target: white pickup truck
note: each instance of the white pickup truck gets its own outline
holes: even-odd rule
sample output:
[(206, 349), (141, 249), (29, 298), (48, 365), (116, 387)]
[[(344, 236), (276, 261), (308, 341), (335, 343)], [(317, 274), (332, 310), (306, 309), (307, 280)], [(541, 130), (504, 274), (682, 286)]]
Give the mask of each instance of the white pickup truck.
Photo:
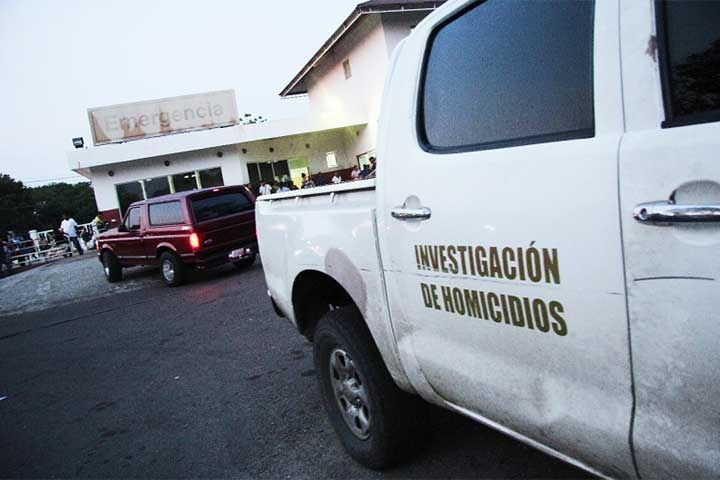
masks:
[(387, 78), (379, 127), (377, 179), (263, 196), (257, 202), (258, 235), (268, 289), (276, 310), (313, 341), (316, 368), (326, 408), (343, 446), (357, 461), (377, 469), (391, 464), (405, 445), (418, 443), (418, 398), (457, 411), (602, 477), (691, 478), (720, 476), (720, 66), (720, 1), (628, 0), (559, 1), (453, 0), (426, 18), (396, 50)]

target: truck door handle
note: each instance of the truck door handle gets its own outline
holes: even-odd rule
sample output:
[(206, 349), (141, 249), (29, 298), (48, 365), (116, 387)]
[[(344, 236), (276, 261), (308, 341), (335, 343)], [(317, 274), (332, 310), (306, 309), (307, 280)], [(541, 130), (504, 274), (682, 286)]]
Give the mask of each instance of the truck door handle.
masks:
[(431, 210), (426, 207), (413, 208), (397, 207), (391, 210), (391, 216), (396, 219), (401, 220), (411, 220), (415, 219), (420, 220), (428, 220), (431, 216)]
[(642, 203), (636, 206), (633, 212), (633, 217), (640, 223), (652, 225), (663, 225), (679, 223), (697, 223), (720, 222), (720, 205), (702, 205), (692, 204), (678, 205), (671, 201), (658, 201), (654, 202)]

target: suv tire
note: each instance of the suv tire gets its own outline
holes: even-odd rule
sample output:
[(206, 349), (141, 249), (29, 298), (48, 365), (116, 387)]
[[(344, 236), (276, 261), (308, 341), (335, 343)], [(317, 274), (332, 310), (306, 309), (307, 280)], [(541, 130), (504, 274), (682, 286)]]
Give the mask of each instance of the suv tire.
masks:
[(421, 415), (425, 405), (418, 397), (406, 393), (398, 388), (387, 369), (359, 311), (353, 306), (344, 307), (328, 312), (319, 322), (313, 337), (315, 367), (324, 404), (332, 425), (346, 451), (359, 463), (371, 469), (383, 469), (393, 465), (413, 446), (420, 446), (419, 439), (423, 437), (421, 430), (426, 420)]
[(112, 253), (108, 251), (104, 251), (102, 255), (102, 262), (105, 275), (106, 278), (109, 282), (114, 283), (120, 281), (122, 278), (122, 268), (116, 256)]
[(160, 257), (161, 275), (164, 282), (167, 286), (173, 287), (181, 285), (185, 282), (186, 272), (186, 267), (175, 253), (171, 252), (163, 252)]

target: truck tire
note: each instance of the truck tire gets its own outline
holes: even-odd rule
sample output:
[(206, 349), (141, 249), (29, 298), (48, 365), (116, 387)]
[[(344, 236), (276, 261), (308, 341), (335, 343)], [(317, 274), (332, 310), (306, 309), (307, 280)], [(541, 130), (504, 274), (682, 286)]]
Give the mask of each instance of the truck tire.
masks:
[(105, 275), (106, 278), (109, 282), (114, 283), (120, 281), (122, 278), (122, 268), (115, 255), (109, 251), (105, 251), (102, 255), (102, 262)]
[(253, 265), (256, 259), (256, 255), (254, 253), (252, 256), (238, 261), (233, 262), (233, 265), (237, 268), (241, 270), (248, 268)]
[(334, 429), (346, 451), (359, 463), (369, 468), (379, 470), (392, 466), (414, 447), (420, 446), (420, 429), (424, 422), (421, 416), (423, 402), (418, 398), (404, 392), (397, 387), (387, 369), (359, 311), (354, 306), (340, 308), (329, 312), (321, 319), (313, 336), (315, 368), (324, 405)]
[(171, 252), (163, 252), (160, 257), (161, 275), (164, 282), (168, 287), (173, 287), (181, 285), (185, 282), (186, 272), (186, 267), (175, 253)]

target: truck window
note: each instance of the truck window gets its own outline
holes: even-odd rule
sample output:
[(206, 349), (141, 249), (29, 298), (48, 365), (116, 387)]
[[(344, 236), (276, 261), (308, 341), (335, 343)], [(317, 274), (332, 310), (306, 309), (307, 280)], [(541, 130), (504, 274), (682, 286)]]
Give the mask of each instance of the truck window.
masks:
[(252, 204), (244, 194), (240, 192), (229, 192), (197, 199), (192, 199), (191, 203), (196, 222), (199, 222), (231, 215), (245, 211), (252, 208)]
[(184, 223), (184, 218), (181, 206), (180, 201), (172, 201), (170, 202), (166, 202), (151, 204), (149, 206), (149, 222), (152, 226), (179, 224)]
[(523, 2), (520, 9), (516, 1), (489, 0), (472, 6), (440, 25), (430, 37), (421, 84), (418, 129), (420, 141), (427, 150), (442, 152), (473, 150), (591, 137), (594, 133), (593, 84), (593, 22), (594, 2), (587, 0), (546, 2), (542, 1)]
[(134, 207), (129, 210), (126, 218), (125, 225), (129, 230), (136, 230), (140, 229), (141, 223), (141, 209), (138, 207)]
[(666, 126), (686, 125), (720, 120), (720, 83), (718, 79), (720, 72), (720, 2), (713, 0), (664, 1), (658, 5), (658, 35), (661, 70), (663, 74), (663, 86), (666, 115)]

